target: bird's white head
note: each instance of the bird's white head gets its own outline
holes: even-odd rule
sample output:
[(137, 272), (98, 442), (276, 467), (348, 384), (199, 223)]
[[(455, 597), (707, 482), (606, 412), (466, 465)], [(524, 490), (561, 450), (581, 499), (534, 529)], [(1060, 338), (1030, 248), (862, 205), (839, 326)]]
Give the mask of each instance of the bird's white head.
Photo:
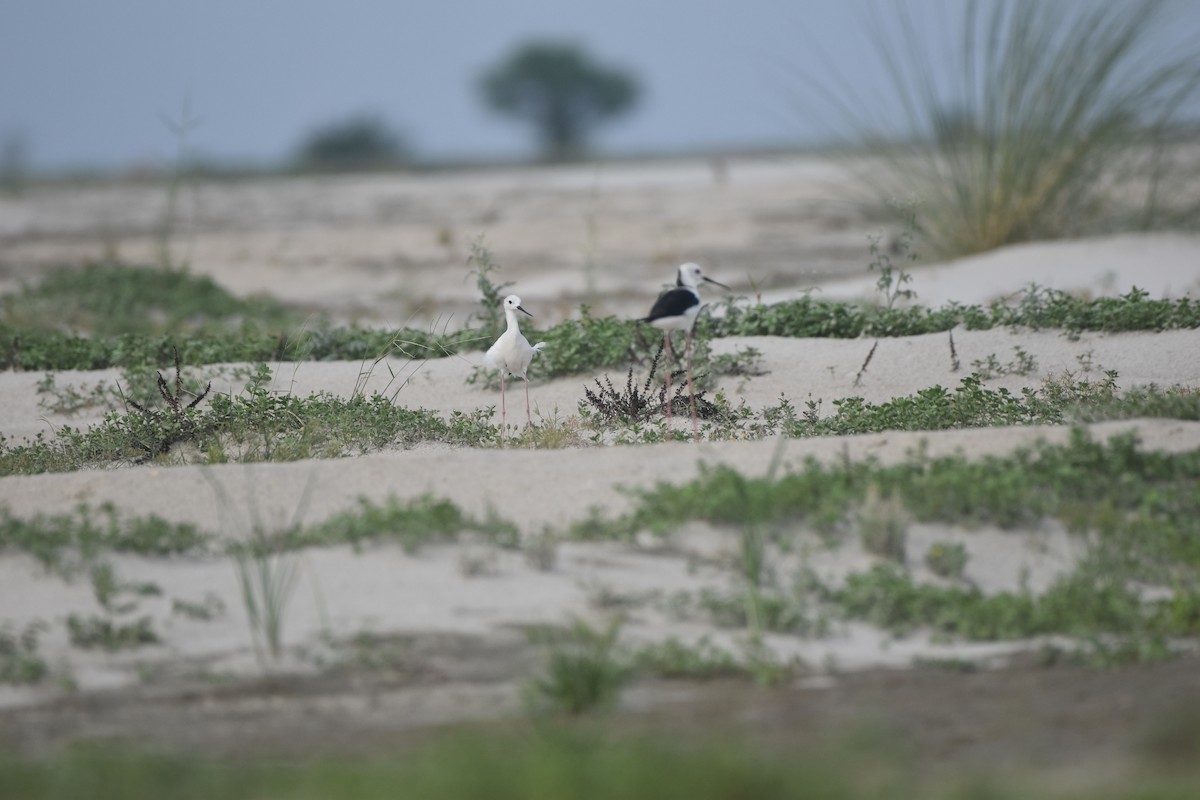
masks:
[(677, 285), (683, 287), (694, 289), (698, 287), (701, 281), (712, 283), (727, 289), (730, 287), (704, 275), (701, 267), (697, 264), (689, 262), (679, 266), (678, 270)]
[(506, 313), (513, 311), (520, 311), (532, 317), (533, 315), (525, 309), (523, 308), (521, 298), (516, 295), (508, 295), (503, 302), (503, 307)]

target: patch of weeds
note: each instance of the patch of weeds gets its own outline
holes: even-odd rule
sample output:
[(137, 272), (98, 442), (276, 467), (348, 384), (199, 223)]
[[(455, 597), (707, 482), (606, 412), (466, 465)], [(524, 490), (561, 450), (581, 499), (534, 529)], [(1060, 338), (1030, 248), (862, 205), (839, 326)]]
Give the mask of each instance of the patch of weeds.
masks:
[(701, 465), (700, 474), (695, 480), (680, 486), (660, 482), (651, 488), (632, 490), (637, 506), (628, 516), (615, 520), (597, 519), (595, 525), (598, 534), (614, 532), (632, 535), (642, 529), (664, 536), (686, 521), (698, 519), (722, 525), (736, 526), (767, 523), (788, 524), (807, 521), (819, 529), (838, 524), (845, 515), (850, 499), (857, 496), (859, 491), (850, 479), (832, 474), (815, 462), (809, 462), (806, 470), (782, 476), (779, 481), (747, 477), (726, 466)]
[(1052, 634), (1062, 634), (1099, 642), (1104, 635), (1126, 636), (1195, 634), (1198, 629), (1193, 621), (1181, 621), (1172, 614), (1171, 607), (1180, 597), (1167, 601), (1144, 601), (1118, 576), (1101, 574), (1084, 566), (1071, 575), (1060, 579), (1039, 597), (1025, 592), (1002, 592), (987, 596), (975, 588), (941, 587), (916, 584), (898, 568), (881, 565), (866, 573), (849, 575), (842, 587), (825, 591), (825, 599), (851, 618), (863, 619), (898, 634), (906, 634), (919, 627), (927, 627), (937, 632), (975, 640), (1004, 640)]
[(900, 498), (893, 495), (883, 496), (876, 486), (871, 486), (855, 515), (862, 545), (867, 552), (903, 565), (906, 559), (907, 533), (912, 521), (911, 515)]
[(683, 593), (672, 596), (668, 601), (669, 608), (678, 615), (685, 617), (700, 616), (719, 626), (729, 628), (745, 628), (756, 634), (769, 631), (804, 636), (815, 634), (822, 629), (822, 623), (811, 616), (809, 606), (800, 599), (774, 589), (748, 588), (724, 591), (706, 587), (693, 594)]
[(768, 374), (761, 364), (762, 352), (756, 348), (751, 346), (739, 347), (735, 352), (712, 356), (709, 362), (708, 371), (714, 375), (736, 377), (754, 377)]
[[(821, 417), (813, 400), (808, 411), (786, 428), (787, 432), (796, 437), (840, 435), (897, 430), (938, 430), (959, 428), (1063, 423), (1084, 417), (1114, 418), (1120, 416), (1124, 403), (1117, 393), (1116, 374), (1110, 371), (1102, 381), (1074, 380), (1072, 376), (1046, 382), (1039, 388), (1024, 387), (1018, 395), (1005, 388), (991, 389), (983, 386), (981, 376), (974, 374), (964, 377), (952, 393), (938, 384), (910, 396), (898, 397), (878, 404), (856, 397), (833, 400), (834, 415)], [(1152, 408), (1148, 402), (1139, 402), (1138, 407)], [(1170, 406), (1162, 404), (1164, 412)]]
[(469, 548), (464, 550), (459, 554), (458, 563), (458, 568), (461, 575), (467, 578), (494, 575), (498, 567), (498, 560), (496, 552), (491, 549), (479, 549)]
[(337, 667), (357, 672), (364, 672), (379, 675), (409, 675), (416, 669), (412, 638), (404, 635), (387, 635), (363, 632), (342, 641), (331, 644), (340, 657)]
[(673, 637), (663, 642), (642, 647), (633, 656), (632, 660), (635, 667), (662, 678), (707, 680), (725, 677), (735, 677), (745, 674), (744, 668), (735, 655), (714, 645), (706, 636), (690, 646)]
[(32, 622), (17, 634), (8, 622), (0, 626), (0, 684), (11, 684), (22, 685), (39, 683), (49, 675), (49, 668), (38, 652), (38, 637), (47, 630), (44, 622)]
[(99, 560), (91, 565), (90, 578), (94, 596), (104, 612), (103, 616), (84, 617), (73, 614), (68, 617), (68, 634), (73, 645), (87, 649), (103, 649), (110, 652), (122, 649), (129, 649), (160, 642), (150, 617), (144, 616), (132, 621), (122, 621), (137, 610), (138, 604), (136, 599), (122, 601), (121, 596), (129, 594), (143, 596), (150, 594), (161, 594), (161, 589), (154, 583), (126, 583), (119, 580), (111, 564)]
[(47, 372), (37, 385), (36, 392), (39, 396), (38, 407), (50, 413), (69, 415), (87, 409), (102, 407), (109, 407), (112, 399), (110, 387), (103, 381), (96, 382), (90, 389), (84, 384), (59, 386), (55, 372)]
[(934, 542), (926, 552), (924, 560), (926, 565), (934, 574), (947, 579), (962, 579), (968, 559), (968, 553), (966, 547), (962, 543), (942, 542)]
[(97, 601), (104, 610), (110, 613), (115, 613), (129, 609), (125, 607), (118, 608), (116, 604), (116, 598), (120, 590), (114, 570), (108, 562), (100, 562), (93, 565), (90, 572), (90, 577), (94, 595)]
[(219, 596), (210, 592), (205, 594), (203, 600), (199, 602), (185, 600), (180, 598), (173, 598), (172, 603), (172, 613), (196, 621), (211, 621), (222, 617), (226, 610), (225, 605)]
[(976, 662), (963, 658), (948, 657), (944, 658), (919, 656), (913, 659), (912, 666), (918, 669), (933, 669), (946, 672), (961, 673), (974, 673), (979, 671), (980, 667)]
[(776, 479), (748, 478), (727, 467), (702, 467), (699, 477), (681, 487), (663, 483), (635, 492), (636, 505), (628, 517), (608, 524), (665, 533), (692, 519), (732, 525), (755, 521), (783, 524), (806, 523), (817, 527), (843, 519), (851, 508), (865, 498), (869, 486), (876, 484), (882, 494), (898, 494), (915, 519), (1013, 527), (1076, 511), (1081, 503), (1094, 508), (1103, 499), (1126, 511), (1124, 531), (1144, 516), (1146, 526), (1162, 520), (1163, 526), (1145, 531), (1144, 541), (1170, 542), (1178, 558), (1200, 562), (1200, 548), (1189, 549), (1184, 531), (1194, 528), (1186, 510), (1196, 508), (1196, 499), (1187, 493), (1188, 482), (1200, 477), (1200, 456), (1192, 453), (1173, 454), (1141, 450), (1134, 435), (1114, 436), (1106, 442), (1095, 442), (1083, 430), (1075, 430), (1067, 444), (1056, 446), (1041, 443), (1008, 456), (977, 459), (955, 456), (930, 459), (918, 452), (901, 464), (883, 468), (868, 461), (829, 466), (812, 461)]
[(506, 439), (510, 446), (525, 446), (537, 449), (558, 449), (581, 446), (588, 443), (581, 426), (580, 417), (559, 418), (557, 409), (552, 417), (539, 416), (538, 421), (521, 429), (520, 433)]
[[(838, 747), (782, 753), (729, 740), (718, 722), (705, 719), (698, 725), (714, 735), (696, 742), (688, 737), (656, 737), (592, 725), (540, 726), (534, 732), (465, 730), (437, 737), (407, 753), (386, 758), (358, 752), (304, 760), (294, 759), (202, 758), (191, 752), (168, 755), (153, 751), (100, 746), (63, 748), (43, 759), (0, 757), (0, 786), (6, 795), (24, 800), (57, 800), (84, 795), (100, 799), (220, 798), (227, 800), (297, 797), (375, 799), (406, 797), (436, 800), (539, 798), (650, 800), (729, 800), (734, 797), (767, 800), (813, 797), (861, 800), (885, 795), (902, 800), (919, 797), (939, 799), (965, 796), (962, 791), (891, 790), (892, 785), (908, 786), (910, 770), (880, 744), (857, 742)], [(1130, 778), (1121, 781), (1113, 796), (1189, 797), (1196, 780), (1180, 785), (1159, 777), (1148, 788)], [(1000, 798), (1051, 796), (1052, 780), (1020, 776), (983, 796)], [(1037, 791), (1009, 789), (1009, 785), (1033, 785)], [(956, 787), (957, 772), (947, 782)]]
[(503, 331), (505, 327), (504, 316), (501, 310), (505, 290), (511, 286), (512, 282), (496, 283), (491, 276), (502, 268), (494, 260), (490, 250), (483, 243), (483, 237), (479, 236), (471, 244), (467, 263), (472, 269), (467, 274), (476, 276), (476, 287), (480, 294), (478, 310), (474, 312), (471, 318), (479, 321), (488, 342), (494, 341)]
[(292, 531), (287, 535), (287, 546), (291, 548), (348, 543), (357, 548), (366, 542), (389, 539), (398, 542), (407, 553), (414, 553), (421, 547), (437, 541), (452, 542), (461, 532), (473, 530), (489, 534), (496, 541), (505, 543), (516, 534), (510, 525), (496, 517), (482, 523), (471, 519), (453, 502), (426, 494), (407, 501), (391, 496), (381, 505), (360, 497), (356, 509), (338, 513), (318, 524)]
[(133, 649), (147, 645), (157, 644), (161, 641), (153, 626), (153, 620), (147, 615), (129, 623), (121, 623), (108, 616), (96, 616), (84, 617), (71, 613), (67, 619), (68, 634), (71, 644), (82, 649), (100, 649), (110, 652), (126, 649)]
[(623, 592), (606, 583), (596, 582), (586, 582), (583, 586), (586, 593), (588, 605), (599, 611), (614, 612), (624, 612), (642, 605), (653, 598), (655, 592)]
[(995, 377), (1008, 375), (1027, 376), (1037, 370), (1036, 358), (1019, 346), (1014, 346), (1014, 359), (1006, 363), (1001, 363), (995, 354), (989, 354), (984, 360), (973, 360), (971, 364), (976, 374), (984, 381)]
[(745, 668), (758, 685), (766, 687), (780, 685), (794, 673), (797, 664), (782, 661), (773, 654), (760, 637), (752, 635), (745, 644), (743, 656), (743, 661)]
[[(915, 263), (919, 256), (912, 249), (914, 236), (917, 229), (915, 200), (905, 203), (894, 202), (894, 206), (904, 219), (904, 228), (900, 235), (886, 246), (882, 245), (882, 232), (868, 236), (871, 259), (867, 270), (880, 272), (875, 286), (884, 299), (884, 308), (888, 311), (892, 310), (897, 299), (912, 300), (916, 295), (915, 290), (902, 288), (912, 282), (912, 275), (905, 270), (904, 265)], [(893, 261), (893, 256), (902, 263), (898, 266)]]
[(169, 367), (177, 348), (183, 362), (195, 365), (239, 363), (350, 360), (360, 361), (385, 355), (406, 358), (425, 358), (451, 355), (461, 351), (482, 348), (487, 339), (479, 329), (444, 330), (306, 327), (296, 336), (261, 328), (248, 320), (237, 330), (146, 335), (130, 334), (108, 337), (87, 336), (24, 328), (0, 321), (0, 365), (7, 369), (47, 371), (122, 368), (127, 382), (132, 378), (152, 374), (152, 369)]
[[(801, 630), (813, 618), (805, 597), (899, 633), (925, 626), (940, 634), (976, 639), (1002, 639), (1055, 633), (1075, 637), (1154, 635), (1167, 637), (1200, 635), (1200, 496), (1193, 490), (1200, 477), (1200, 454), (1142, 451), (1133, 435), (1120, 435), (1099, 443), (1077, 429), (1065, 445), (1038, 444), (1005, 457), (969, 458), (954, 456), (932, 459), (917, 451), (904, 463), (883, 467), (868, 461), (827, 466), (813, 461), (777, 478), (748, 478), (727, 467), (704, 467), (696, 479), (680, 486), (664, 484), (635, 492), (635, 508), (625, 516), (596, 525), (603, 531), (650, 531), (666, 535), (687, 520), (699, 519), (736, 528), (746, 525), (838, 524), (861, 505), (870, 491), (900, 499), (914, 519), (972, 525), (1031, 526), (1047, 518), (1061, 519), (1070, 529), (1089, 533), (1089, 561), (1038, 597), (1021, 591), (987, 596), (972, 586), (919, 586), (895, 565), (883, 565), (834, 589), (815, 584), (797, 588), (796, 598), (767, 589), (758, 592), (757, 605), (749, 603), (745, 589), (668, 598), (668, 609), (686, 615), (702, 613), (722, 624), (748, 628), (758, 620), (764, 629)], [(949, 549), (933, 569), (954, 570), (956, 558)], [(1155, 600), (1141, 597), (1138, 585), (1156, 586)], [(1141, 657), (1152, 652), (1139, 644)]]
[(104, 552), (127, 552), (158, 557), (202, 553), (211, 547), (211, 538), (189, 524), (171, 523), (155, 515), (133, 517), (121, 516), (111, 504), (104, 504), (96, 510), (82, 504), (74, 512), (50, 515), (40, 514), (28, 519), (15, 517), (6, 508), (0, 507), (0, 551), (10, 549), (28, 553), (50, 570), (69, 576)]
[(739, 336), (777, 336), (811, 338), (854, 338), (908, 336), (947, 332), (961, 325), (970, 330), (986, 330), (998, 327), (1040, 329), (1061, 329), (1073, 336), (1085, 331), (1112, 332), (1143, 330), (1153, 331), (1200, 328), (1200, 302), (1190, 298), (1150, 300), (1147, 292), (1136, 287), (1117, 297), (1079, 298), (1062, 291), (1031, 285), (1011, 300), (996, 300), (986, 306), (952, 303), (936, 308), (917, 306), (892, 308), (818, 299), (809, 294), (797, 300), (769, 305), (730, 306), (722, 317), (703, 316), (698, 320), (697, 330), (714, 337)]
[(24, 444), (12, 445), (0, 438), (0, 475), (61, 471), (143, 461), (152, 454), (184, 460), (200, 460), (211, 454), (220, 461), (281, 461), (315, 457), (333, 457), (370, 452), (393, 446), (404, 447), (427, 441), (476, 446), (495, 443), (498, 430), (488, 422), (490, 411), (485, 409), (471, 413), (453, 412), (446, 419), (434, 412), (397, 406), (380, 394), (346, 400), (319, 393), (305, 398), (272, 393), (260, 385), (250, 385), (241, 396), (213, 395), (207, 407), (151, 412), (111, 413), (100, 423), (83, 432), (64, 425), (51, 438), (42, 433)]
[(539, 571), (546, 572), (552, 571), (557, 566), (559, 537), (551, 529), (545, 529), (540, 532), (526, 537), (521, 538), (520, 544), (526, 564)]
[(148, 336), (172, 332), (195, 331), (205, 332), (240, 327), (247, 319), (275, 329), (295, 327), (303, 320), (276, 301), (264, 296), (247, 299), (235, 297), (206, 276), (194, 275), (187, 270), (112, 263), (92, 263), (79, 268), (62, 267), (49, 271), (37, 284), (0, 297), (0, 316), (6, 324), (28, 330), (72, 330), (102, 337), (126, 335)]
[(624, 517), (615, 518), (610, 516), (599, 506), (590, 506), (585, 516), (569, 524), (565, 538), (576, 541), (619, 541), (632, 542), (639, 529), (638, 524)]
[(1127, 635), (1114, 637), (1105, 635), (1090, 637), (1074, 655), (1075, 659), (1084, 666), (1095, 668), (1108, 669), (1132, 665), (1140, 665), (1164, 662), (1176, 656), (1164, 635), (1157, 633), (1144, 633), (1134, 632)]
[(1070, 375), (1063, 377), (1059, 383), (1047, 383), (1045, 392), (1061, 391), (1071, 405), (1072, 416), (1081, 422), (1145, 417), (1200, 421), (1200, 388), (1180, 386), (1162, 387), (1151, 385), (1130, 389), (1120, 394), (1107, 397), (1101, 396), (1080, 402), (1077, 387), (1083, 382), (1073, 382)]
[(543, 711), (558, 711), (573, 715), (606, 708), (614, 704), (630, 673), (629, 661), (617, 644), (622, 621), (614, 619), (602, 628), (596, 628), (581, 619), (574, 619), (565, 633), (551, 639), (549, 656), (544, 674), (535, 679), (527, 691), (532, 708)]

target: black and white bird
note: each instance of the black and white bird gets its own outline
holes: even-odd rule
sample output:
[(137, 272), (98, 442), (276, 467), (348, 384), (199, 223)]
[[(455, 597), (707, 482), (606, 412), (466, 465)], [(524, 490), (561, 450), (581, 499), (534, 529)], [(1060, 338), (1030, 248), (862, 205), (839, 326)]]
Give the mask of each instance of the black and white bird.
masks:
[(701, 282), (708, 282), (729, 290), (726, 285), (704, 275), (701, 266), (690, 262), (678, 266), (676, 286), (661, 295), (653, 305), (648, 315), (640, 320), (664, 331), (668, 363), (666, 373), (666, 411), (668, 431), (670, 427), (671, 413), (670, 380), (671, 374), (670, 364), (673, 354), (670, 335), (673, 330), (683, 330), (687, 332), (685, 353), (687, 361), (687, 377), (694, 436), (698, 437), (694, 394), (692, 390), (692, 366), (691, 362), (692, 334), (696, 319), (703, 305), (698, 289)]
[(507, 324), (507, 329), (486, 352), (483, 358), (484, 365), (490, 368), (496, 368), (500, 370), (502, 403), (501, 437), (505, 426), (506, 416), (505, 387), (505, 377), (510, 374), (521, 378), (525, 383), (525, 393), (527, 416), (527, 422), (531, 425), (527, 371), (535, 355), (545, 347), (545, 341), (531, 346), (525, 336), (521, 334), (518, 321), (517, 310), (531, 317), (531, 313), (524, 309), (520, 297), (516, 295), (509, 295), (502, 302)]

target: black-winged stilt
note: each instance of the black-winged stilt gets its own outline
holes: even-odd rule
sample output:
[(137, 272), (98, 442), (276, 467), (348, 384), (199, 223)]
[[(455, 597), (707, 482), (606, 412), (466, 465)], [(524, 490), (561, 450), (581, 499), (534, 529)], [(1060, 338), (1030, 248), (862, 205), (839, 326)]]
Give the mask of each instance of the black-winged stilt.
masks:
[(670, 334), (672, 330), (683, 330), (687, 332), (685, 355), (687, 362), (687, 377), (694, 438), (698, 438), (698, 429), (695, 406), (695, 398), (692, 386), (692, 332), (702, 304), (698, 289), (700, 282), (707, 282), (729, 289), (726, 285), (704, 275), (700, 265), (690, 262), (678, 266), (676, 287), (662, 294), (653, 305), (650, 313), (639, 321), (646, 322), (664, 331), (668, 363), (665, 383), (667, 406), (666, 411), (668, 432), (670, 428), (671, 412), (670, 379), (671, 375), (670, 362), (673, 356)]
[(502, 405), (501, 438), (505, 427), (506, 415), (505, 388), (505, 376), (509, 374), (520, 377), (525, 383), (527, 423), (531, 425), (527, 371), (534, 356), (546, 346), (544, 341), (532, 346), (520, 331), (516, 312), (521, 311), (532, 318), (532, 314), (523, 308), (520, 297), (509, 294), (502, 303), (507, 323), (507, 329), (485, 353), (483, 360), (484, 366), (500, 369)]

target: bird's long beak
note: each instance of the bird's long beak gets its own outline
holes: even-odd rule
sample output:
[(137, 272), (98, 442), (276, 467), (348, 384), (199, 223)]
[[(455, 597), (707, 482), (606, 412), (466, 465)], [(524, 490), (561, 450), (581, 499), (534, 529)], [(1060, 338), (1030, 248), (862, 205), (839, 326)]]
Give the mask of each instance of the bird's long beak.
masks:
[(723, 288), (727, 290), (732, 290), (728, 286), (704, 275), (701, 279), (707, 282), (712, 283)]
[(525, 309), (524, 310), (523, 306), (518, 305), (516, 309), (520, 311), (531, 317), (533, 317), (533, 315)]

